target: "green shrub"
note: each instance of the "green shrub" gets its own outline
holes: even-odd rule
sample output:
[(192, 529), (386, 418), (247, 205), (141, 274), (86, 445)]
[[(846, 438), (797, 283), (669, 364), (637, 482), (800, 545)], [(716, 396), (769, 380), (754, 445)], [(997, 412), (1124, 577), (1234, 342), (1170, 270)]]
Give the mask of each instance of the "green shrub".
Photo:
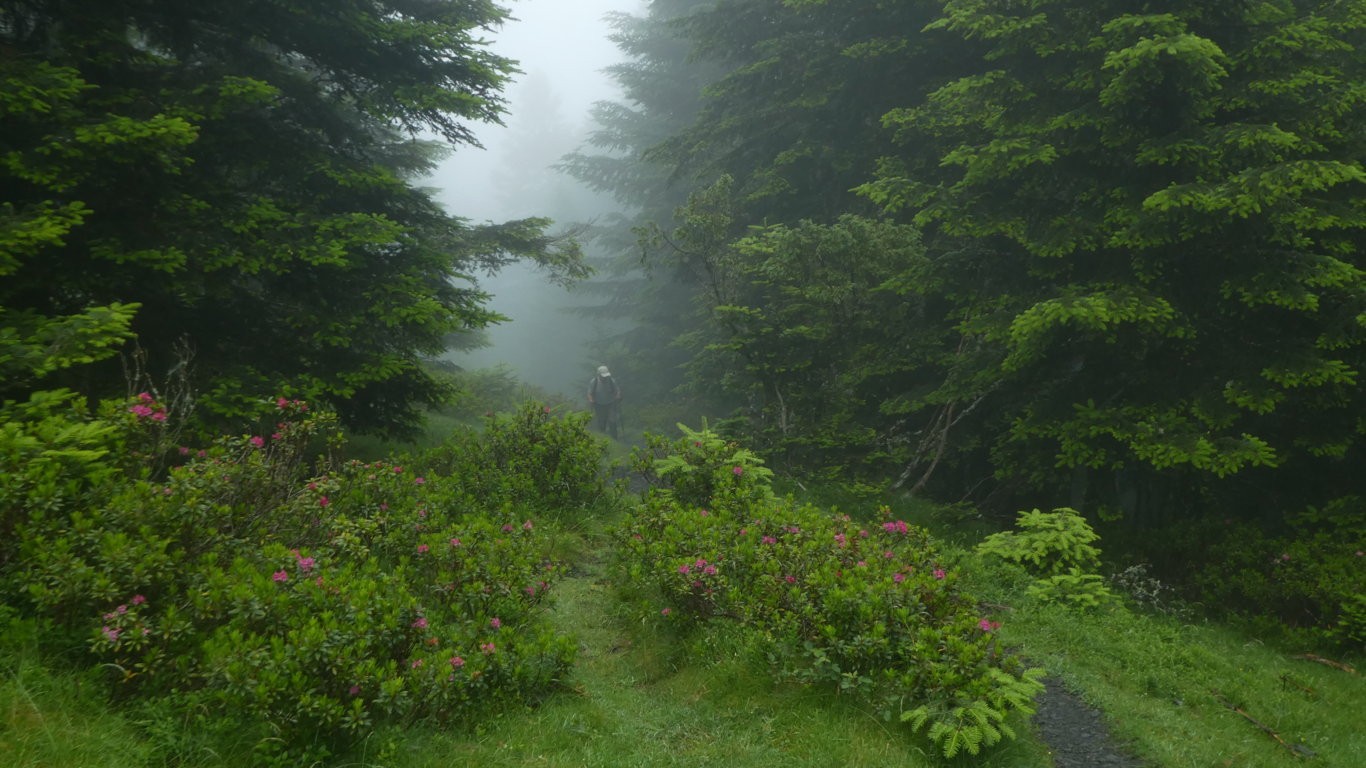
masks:
[(976, 547), (978, 554), (994, 556), (1022, 567), (1036, 579), (1025, 591), (1032, 597), (1041, 601), (1063, 603), (1079, 608), (1095, 608), (1112, 602), (1114, 597), (1101, 576), (1093, 572), (1099, 567), (1100, 550), (1092, 544), (1100, 538), (1081, 515), (1069, 508), (1059, 508), (1045, 514), (1037, 509), (1019, 514), (1016, 525), (1019, 530), (992, 534)]
[[(24, 568), (10, 576), (31, 609), (59, 629), (49, 640), (55, 647), (85, 647), (92, 661), (109, 672), (116, 695), (163, 698), (184, 711), (226, 713), (259, 737), (260, 761), (297, 764), (346, 748), (378, 723), (466, 722), (508, 702), (533, 700), (554, 688), (573, 659), (573, 642), (552, 632), (542, 615), (558, 567), (547, 561), (534, 520), (506, 498), (494, 507), (470, 490), (466, 476), (495, 470), (483, 465), (452, 463), (447, 474), (421, 474), (400, 464), (351, 462), (309, 478), (303, 452), (336, 424), (331, 415), (308, 413), (301, 404), (281, 401), (281, 421), (272, 435), (225, 439), (171, 471), (165, 482), (128, 481), (109, 491), (103, 503), (25, 519), (16, 529)], [(533, 488), (539, 478), (521, 477), (513, 485)], [(531, 471), (523, 464), (502, 472)]]
[(1322, 643), (1358, 650), (1366, 649), (1366, 592), (1362, 587), (1366, 564), (1366, 500), (1354, 496), (1342, 498), (1321, 509), (1310, 509), (1290, 517), (1285, 533), (1273, 536), (1255, 526), (1233, 522), (1208, 521), (1203, 527), (1181, 531), (1188, 539), (1203, 544), (1205, 565), (1194, 574), (1198, 598), (1217, 612), (1267, 618), (1305, 633)]
[(487, 415), (482, 433), (469, 430), (454, 433), (443, 445), (414, 458), (414, 462), (459, 484), (466, 494), (494, 506), (511, 504), (535, 509), (547, 514), (570, 515), (589, 509), (608, 493), (602, 469), (604, 444), (587, 430), (589, 415), (573, 412), (557, 416), (549, 406), (529, 402), (514, 412)]
[(997, 648), (994, 632), (999, 626), (957, 588), (958, 575), (943, 567), (925, 530), (891, 518), (886, 508), (877, 524), (861, 524), (848, 517), (774, 498), (768, 487), (768, 473), (754, 455), (740, 452), (705, 431), (686, 433), (669, 454), (655, 457), (657, 473), (672, 484), (649, 494), (644, 505), (618, 529), (619, 559), (615, 567), (642, 609), (663, 620), (703, 631), (709, 622), (734, 621), (752, 630), (765, 646), (777, 672), (792, 679), (830, 688), (864, 701), (886, 719), (900, 718), (914, 729), (922, 729), (950, 756), (964, 749), (973, 754), (1013, 733), (1004, 720), (1011, 711), (1031, 712), (1039, 670), (1023, 670), (1018, 660)]

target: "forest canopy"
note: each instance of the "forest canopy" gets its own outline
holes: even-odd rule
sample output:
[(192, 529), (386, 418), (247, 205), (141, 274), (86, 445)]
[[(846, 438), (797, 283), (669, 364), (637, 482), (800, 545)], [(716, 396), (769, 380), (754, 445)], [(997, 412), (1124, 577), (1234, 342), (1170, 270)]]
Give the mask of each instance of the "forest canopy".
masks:
[[(563, 277), (581, 272), (574, 247), (554, 242), (538, 218), (477, 227), (447, 213), (415, 182), (448, 146), (472, 143), (471, 122), (497, 121), (504, 107), (500, 93), (515, 65), (485, 49), (484, 36), (508, 17), (496, 3), (387, 0), (380, 2), (62, 2), (3, 0), (0, 5), (0, 191), (0, 396), (10, 398), (61, 385), (95, 396), (123, 395), (128, 385), (110, 356), (134, 339), (149, 374), (186, 369), (204, 412), (225, 420), (249, 416), (272, 396), (287, 395), (329, 403), (353, 429), (400, 432), (414, 428), (421, 407), (442, 401), (446, 387), (423, 367), (424, 359), (442, 352), (448, 334), (494, 321), (476, 277), (521, 257), (538, 260)], [(70, 365), (105, 360), (73, 371)]]
[[(1128, 3), (1069, 0), (908, 0), (654, 0), (641, 16), (618, 19), (624, 63), (613, 71), (628, 98), (599, 108), (593, 144), (564, 164), (577, 177), (638, 205), (622, 230), (621, 286), (630, 285), (642, 243), (653, 292), (628, 309), (649, 332), (617, 340), (646, 380), (672, 374), (668, 352), (687, 380), (670, 395), (694, 411), (730, 414), (725, 426), (786, 466), (1008, 507), (1045, 500), (1149, 527), (1228, 515), (1279, 531), (1307, 516), (1353, 526), (1366, 522), (1361, 474), (1366, 405), (1360, 373), (1366, 361), (1366, 194), (1366, 74), (1362, 49), (1366, 3), (1311, 0)], [(686, 98), (658, 99), (660, 81)]]

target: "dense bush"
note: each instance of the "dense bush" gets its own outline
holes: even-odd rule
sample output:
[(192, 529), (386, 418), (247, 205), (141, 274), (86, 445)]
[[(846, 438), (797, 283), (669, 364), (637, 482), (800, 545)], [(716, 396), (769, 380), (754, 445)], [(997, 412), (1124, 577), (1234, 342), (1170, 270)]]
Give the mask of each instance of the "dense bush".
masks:
[(533, 508), (547, 514), (566, 515), (585, 511), (608, 493), (601, 467), (605, 447), (587, 431), (590, 415), (572, 412), (558, 417), (550, 406), (529, 403), (512, 412), (487, 415), (482, 432), (464, 431), (452, 435), (440, 446), (413, 459), (432, 473), (443, 475), (471, 498), (495, 504), (512, 504)]
[[(29, 480), (27, 514), (12, 520), (20, 568), (7, 569), (7, 600), (18, 600), (58, 630), (48, 639), (54, 648), (76, 648), (109, 671), (118, 696), (164, 697), (185, 711), (225, 713), (259, 736), (259, 758), (289, 764), (344, 748), (380, 722), (461, 722), (508, 702), (534, 699), (554, 688), (573, 658), (573, 642), (551, 632), (542, 615), (558, 567), (544, 558), (546, 547), (521, 497), (550, 486), (554, 503), (586, 495), (568, 485), (586, 479), (583, 471), (567, 471), (558, 461), (596, 445), (580, 425), (523, 413), (506, 430), (492, 429), (482, 450), (448, 456), (440, 474), (388, 462), (351, 462), (310, 475), (304, 452), (336, 423), (331, 415), (310, 413), (302, 403), (281, 400), (275, 433), (223, 439), (209, 449), (186, 454), (163, 482), (124, 479), (74, 505), (40, 505), (42, 473)], [(471, 477), (507, 475), (499, 489), (473, 483)], [(491, 463), (482, 459), (506, 454), (516, 459)], [(517, 449), (522, 438), (543, 446)]]
[(1189, 557), (1203, 557), (1207, 565), (1194, 575), (1195, 597), (1218, 613), (1243, 615), (1258, 621), (1274, 620), (1278, 624), (1298, 629), (1317, 641), (1361, 651), (1366, 648), (1366, 517), (1366, 499), (1347, 496), (1321, 509), (1310, 509), (1291, 517), (1287, 529), (1277, 534), (1231, 520), (1194, 521), (1176, 533)]
[[(717, 620), (732, 620), (754, 630), (781, 675), (859, 697), (887, 719), (897, 717), (929, 735), (950, 756), (964, 749), (972, 753), (1013, 734), (1004, 717), (1014, 711), (1031, 712), (1039, 671), (1027, 669), (997, 646), (994, 633), (1000, 626), (958, 589), (956, 573), (942, 565), (925, 530), (891, 518), (885, 508), (876, 522), (864, 524), (842, 515), (774, 498), (759, 459), (705, 432), (690, 432), (665, 456), (655, 455), (655, 471), (673, 483), (649, 492), (645, 504), (619, 529), (619, 572), (645, 611), (692, 628)], [(711, 497), (701, 500), (695, 493), (705, 487)]]

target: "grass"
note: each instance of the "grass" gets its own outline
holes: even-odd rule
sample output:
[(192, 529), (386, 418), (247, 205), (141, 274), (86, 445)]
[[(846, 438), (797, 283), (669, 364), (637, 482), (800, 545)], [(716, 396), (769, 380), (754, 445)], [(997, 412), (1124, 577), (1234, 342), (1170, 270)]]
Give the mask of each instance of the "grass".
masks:
[[(474, 765), (489, 766), (857, 766), (1047, 768), (1048, 750), (1019, 722), (1022, 738), (978, 757), (945, 762), (923, 741), (830, 694), (774, 681), (746, 643), (725, 628), (682, 639), (659, 627), (625, 623), (605, 574), (608, 549), (604, 520), (543, 526), (553, 550), (578, 568), (559, 584), (553, 618), (562, 631), (576, 635), (581, 645), (578, 662), (560, 692), (539, 705), (501, 713), (464, 731), (389, 728), (334, 765), (415, 768)], [(1360, 713), (1366, 690), (1360, 676), (1292, 657), (1298, 649), (1277, 646), (1225, 627), (1117, 608), (1080, 612), (1028, 600), (1018, 575), (977, 559), (969, 550), (992, 526), (969, 511), (896, 502), (898, 516), (929, 525), (987, 602), (1000, 606), (1002, 642), (1021, 651), (1105, 713), (1113, 733), (1131, 751), (1154, 768), (1280, 768), (1294, 766), (1352, 767), (1366, 764), (1366, 723)], [(42, 666), (12, 623), (0, 651), (0, 766), (248, 765), (252, 746), (242, 735), (203, 733), (193, 724), (168, 720), (149, 710), (116, 709), (99, 696), (92, 677)], [(855, 514), (876, 509), (880, 501), (860, 494), (825, 493), (821, 501)], [(1287, 744), (1311, 749), (1315, 758), (1298, 757), (1223, 701), (1270, 727)]]

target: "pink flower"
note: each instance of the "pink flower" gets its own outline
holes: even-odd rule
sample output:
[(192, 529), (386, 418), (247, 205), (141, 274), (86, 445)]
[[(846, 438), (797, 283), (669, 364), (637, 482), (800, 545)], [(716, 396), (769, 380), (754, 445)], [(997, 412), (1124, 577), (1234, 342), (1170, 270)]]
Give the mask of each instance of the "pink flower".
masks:
[(544, 406), (543, 409), (543, 414), (547, 414), (551, 413), (551, 408), (548, 406)]
[(861, 529), (859, 532), (859, 538), (866, 538), (869, 536), (869, 532), (865, 529)]
[(705, 575), (717, 575), (717, 569), (715, 565), (709, 564), (704, 567), (703, 571)]
[(529, 596), (534, 597), (536, 593), (536, 585), (529, 585), (524, 590)]
[(841, 547), (845, 547), (847, 543), (846, 535), (843, 533), (838, 533), (834, 535), (837, 545)]
[(776, 538), (769, 536), (764, 536), (760, 539), (762, 544), (776, 544)]
[(265, 440), (260, 436), (252, 436), (249, 440), (251, 445), (257, 448), (261, 448), (265, 445)]
[(136, 594), (131, 598), (130, 602), (135, 605), (140, 605), (146, 603), (146, 597), (140, 594)]
[(153, 421), (162, 422), (166, 421), (167, 417), (166, 411), (159, 410), (152, 413), (150, 417)]
[(142, 404), (138, 404), (129, 408), (128, 411), (141, 418), (150, 416), (153, 412), (151, 408)]
[(121, 630), (117, 628), (113, 628), (108, 626), (103, 626), (101, 630), (102, 635), (110, 642), (116, 642), (120, 636)]
[(944, 570), (938, 568), (933, 571), (934, 578), (938, 580), (942, 580), (946, 578), (946, 574)]
[(403, 471), (403, 467), (399, 466), (395, 466), (392, 470), (394, 474), (401, 474)]
[(277, 441), (282, 439), (282, 434), (279, 432), (275, 432), (271, 434), (271, 439)]
[(423, 659), (414, 659), (411, 663), (411, 669), (417, 669), (423, 667)]
[(987, 632), (993, 631), (1000, 628), (1000, 622), (990, 621), (984, 618), (979, 621), (978, 626), (982, 631)]
[(902, 583), (905, 577), (903, 573), (898, 572), (893, 575), (893, 581), (896, 583)]
[(348, 691), (351, 696), (357, 696), (361, 691), (360, 686), (356, 685), (352, 685)]
[(739, 531), (739, 536), (743, 536), (747, 535), (747, 528), (741, 528)]
[(489, 643), (481, 644), (480, 647), (481, 652), (487, 655), (492, 654), (496, 651), (496, 647), (494, 643), (490, 642)]
[(501, 527), (503, 532), (512, 532), (514, 529), (511, 524), (505, 524)]
[(786, 575), (784, 578), (787, 583), (791, 584), (797, 581), (796, 577), (792, 575)]
[(865, 560), (861, 560), (856, 563), (857, 568), (858, 567), (867, 567), (867, 563)]
[(150, 403), (154, 402), (154, 398), (150, 393), (146, 392), (142, 392), (137, 395), (137, 398), (143, 403)]
[(287, 571), (281, 570), (273, 573), (272, 578), (275, 582), (283, 582), (287, 581), (289, 577)]
[(189, 447), (185, 446), (180, 446), (178, 449), (179, 455), (184, 456), (188, 456), (191, 451)]
[(894, 553), (891, 551), (885, 551), (884, 554), (884, 558), (888, 559), (892, 559), (894, 557)]
[(451, 538), (449, 543), (451, 547), (455, 548), (463, 546), (460, 539), (456, 538)]
[(683, 564), (678, 567), (678, 573), (687, 575), (686, 574), (690, 573), (690, 566), (687, 564)]
[(414, 479), (414, 484), (419, 486), (424, 485), (426, 481), (424, 477), (419, 476)]
[(463, 658), (459, 656), (454, 656), (448, 661), (453, 669), (458, 669), (462, 668), (466, 664)]
[(526, 520), (522, 525), (522, 529), (526, 531), (532, 531), (534, 528), (533, 522), (530, 520)]
[(1290, 554), (1284, 552), (1281, 556), (1281, 560), (1285, 561), (1289, 561), (1291, 558)]
[(415, 628), (422, 629), (426, 629), (428, 626), (428, 622), (426, 618), (422, 616), (420, 616), (413, 621), (411, 626)]
[(709, 515), (709, 511), (705, 509), (700, 509), (698, 514), (702, 517), (708, 517)]
[(417, 547), (417, 552), (420, 554), (426, 554), (429, 550), (429, 546), (426, 544), (418, 544)]
[(671, 613), (671, 608), (667, 607), (661, 609), (661, 615), (665, 616), (669, 616)]
[(742, 476), (744, 469), (740, 466), (735, 466), (732, 470), (733, 475), (738, 476)]
[(497, 617), (493, 617), (490, 621), (490, 625), (493, 629), (497, 629), (501, 628), (502, 624), (501, 620)]
[(320, 507), (326, 507), (330, 505), (330, 500), (328, 496), (324, 495), (319, 498), (318, 502)]
[(315, 565), (315, 559), (311, 557), (301, 557), (296, 560), (296, 563), (299, 570), (304, 573), (308, 573)]

